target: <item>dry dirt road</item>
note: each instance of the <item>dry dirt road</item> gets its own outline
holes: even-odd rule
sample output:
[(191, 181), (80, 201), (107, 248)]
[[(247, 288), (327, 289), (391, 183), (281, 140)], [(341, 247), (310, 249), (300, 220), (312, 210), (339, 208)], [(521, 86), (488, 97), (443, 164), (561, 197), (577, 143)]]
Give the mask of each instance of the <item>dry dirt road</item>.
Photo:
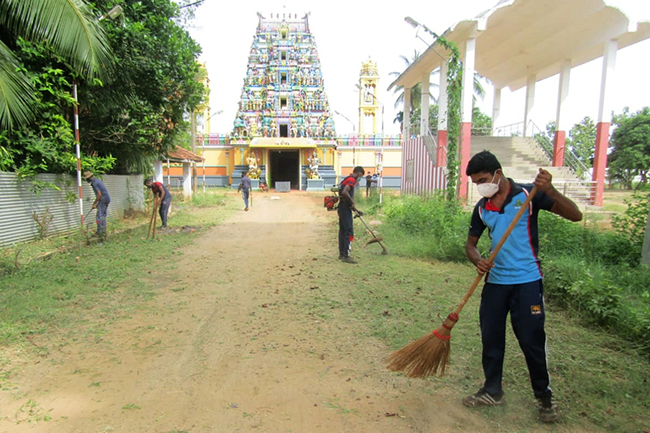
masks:
[[(340, 266), (342, 273), (351, 265), (338, 263), (335, 235), (331, 228), (336, 214), (324, 212), (320, 198), (294, 192), (271, 199), (273, 194), (257, 196), (250, 212), (239, 211), (223, 224), (202, 233), (193, 244), (181, 252), (174, 272), (164, 274), (153, 269), (151, 279), (158, 282), (156, 295), (127, 319), (106, 325), (106, 332), (91, 345), (86, 337), (67, 343), (43, 358), (17, 354), (24, 364), (13, 366), (12, 391), (0, 394), (0, 432), (87, 433), (122, 432), (144, 433), (295, 432), (337, 432), (366, 433), (488, 431), (484, 418), (460, 406), (459, 401), (444, 389), (433, 390), (422, 381), (411, 381), (384, 369), (382, 360), (390, 350), (372, 337), (357, 338), (363, 325), (318, 320), (300, 308), (300, 299), (310, 290), (309, 273), (320, 266)], [(336, 290), (335, 280), (331, 287), (319, 290)]]

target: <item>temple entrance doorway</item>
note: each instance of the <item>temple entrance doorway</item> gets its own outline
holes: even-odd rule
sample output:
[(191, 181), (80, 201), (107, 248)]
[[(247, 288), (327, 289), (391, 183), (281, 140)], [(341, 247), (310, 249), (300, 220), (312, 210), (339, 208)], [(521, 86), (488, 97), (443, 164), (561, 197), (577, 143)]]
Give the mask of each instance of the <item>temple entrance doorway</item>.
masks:
[(291, 186), (291, 189), (299, 189), (299, 179), (300, 173), (299, 154), (299, 150), (272, 150), (270, 153), (270, 187), (275, 188), (275, 182), (290, 182)]

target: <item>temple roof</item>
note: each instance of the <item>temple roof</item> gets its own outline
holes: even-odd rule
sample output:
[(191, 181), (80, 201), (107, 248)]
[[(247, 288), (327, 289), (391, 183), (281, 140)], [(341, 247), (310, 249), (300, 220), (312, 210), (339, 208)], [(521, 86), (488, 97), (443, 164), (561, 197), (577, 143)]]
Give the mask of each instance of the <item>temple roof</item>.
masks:
[[(496, 88), (508, 87), (512, 91), (525, 87), (528, 75), (536, 75), (537, 82), (560, 73), (562, 61), (566, 59), (571, 61), (572, 68), (603, 56), (605, 42), (614, 39), (618, 40), (618, 49), (637, 43), (650, 37), (650, 21), (635, 22), (620, 10), (601, 0), (545, 0), (501, 0), (492, 8), (471, 19), (460, 21), (445, 31), (442, 36), (446, 39), (455, 43), (464, 54), (466, 40), (476, 36), (476, 58), (475, 69), (480, 75), (489, 79)], [(448, 53), (435, 42), (390, 85), (389, 90), (398, 84), (409, 88), (421, 81), (423, 75), (437, 69)]]
[(177, 146), (175, 149), (171, 150), (167, 153), (167, 160), (174, 162), (183, 162), (187, 163), (196, 162), (203, 162), (204, 158), (186, 149)]

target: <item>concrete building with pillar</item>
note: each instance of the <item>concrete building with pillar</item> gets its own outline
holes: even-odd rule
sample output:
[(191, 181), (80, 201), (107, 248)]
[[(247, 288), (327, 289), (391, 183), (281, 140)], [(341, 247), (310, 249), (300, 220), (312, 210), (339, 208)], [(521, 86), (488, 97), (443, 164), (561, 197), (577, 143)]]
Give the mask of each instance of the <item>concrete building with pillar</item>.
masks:
[[(458, 193), (460, 198), (472, 200), (472, 191), (464, 174), (469, 158), (480, 150), (487, 149), (497, 154), (507, 175), (522, 181), (531, 182), (538, 166), (549, 167), (554, 176), (554, 183), (562, 185), (568, 195), (587, 204), (601, 206), (605, 182), (611, 110), (609, 106), (615, 69), (617, 50), (650, 38), (650, 22), (636, 22), (620, 10), (601, 0), (501, 0), (492, 8), (473, 18), (456, 23), (441, 35), (460, 49), (463, 70), (460, 135), (459, 144), (460, 178)], [(567, 125), (563, 115), (570, 90), (570, 69), (602, 57), (601, 86), (593, 91), (600, 94), (595, 147), (595, 157), (591, 179), (579, 178), (578, 160), (564, 147)], [(445, 188), (444, 182), (436, 181), (445, 172), (447, 132), (446, 110), (440, 110), (437, 134), (433, 138), (428, 129), (429, 94), (423, 93), (419, 136), (410, 131), (409, 109), (404, 110), (404, 149), (402, 187), (403, 191), (424, 191), (434, 188)], [(389, 90), (398, 85), (404, 86), (406, 96), (418, 82), (428, 90), (430, 73), (440, 68), (439, 104), (442, 108), (446, 105), (446, 50), (435, 42), (390, 85)], [(493, 137), (471, 137), (473, 81), (475, 71), (494, 85), (494, 104), (492, 112)], [(539, 131), (531, 120), (534, 115), (536, 98), (557, 98), (556, 122), (557, 128), (553, 142), (547, 146), (533, 138)], [(521, 124), (515, 129), (501, 127), (499, 123), (501, 108), (501, 89), (508, 87), (511, 91), (526, 88)], [(560, 76), (557, 95), (535, 95), (536, 83), (554, 75)], [(411, 103), (405, 96), (405, 108)], [(419, 162), (418, 157), (427, 159)]]
[[(191, 197), (193, 191), (192, 184), (192, 171), (196, 169), (197, 164), (204, 164), (205, 160), (204, 158), (186, 149), (180, 147), (176, 147), (154, 162), (154, 180), (163, 183), (169, 187), (176, 188), (182, 188), (184, 197)], [(205, 167), (203, 172), (205, 174)]]

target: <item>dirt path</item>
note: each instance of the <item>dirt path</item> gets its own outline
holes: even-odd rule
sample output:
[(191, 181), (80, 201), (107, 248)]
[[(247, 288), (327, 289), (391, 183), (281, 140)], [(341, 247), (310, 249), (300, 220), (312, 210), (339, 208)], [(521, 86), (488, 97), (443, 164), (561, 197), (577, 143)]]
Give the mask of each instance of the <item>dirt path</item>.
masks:
[(162, 275), (153, 271), (152, 278), (161, 284), (156, 296), (129, 319), (107, 325), (108, 332), (89, 344), (89, 338), (70, 343), (40, 361), (26, 361), (13, 383), (15, 400), (2, 403), (0, 432), (92, 433), (109, 432), (345, 432), (364, 433), (488, 431), (481, 417), (463, 408), (441, 390), (432, 396), (422, 381), (412, 383), (383, 369), (381, 361), (388, 349), (372, 338), (355, 339), (361, 330), (352, 325), (317, 320), (298, 307), (298, 301), (309, 288), (309, 274), (321, 264), (336, 262), (337, 248), (327, 225), (335, 216), (322, 211), (317, 198), (293, 192), (273, 200), (270, 195), (257, 195), (251, 212), (240, 211), (226, 223), (207, 231), (178, 257), (175, 275)]

